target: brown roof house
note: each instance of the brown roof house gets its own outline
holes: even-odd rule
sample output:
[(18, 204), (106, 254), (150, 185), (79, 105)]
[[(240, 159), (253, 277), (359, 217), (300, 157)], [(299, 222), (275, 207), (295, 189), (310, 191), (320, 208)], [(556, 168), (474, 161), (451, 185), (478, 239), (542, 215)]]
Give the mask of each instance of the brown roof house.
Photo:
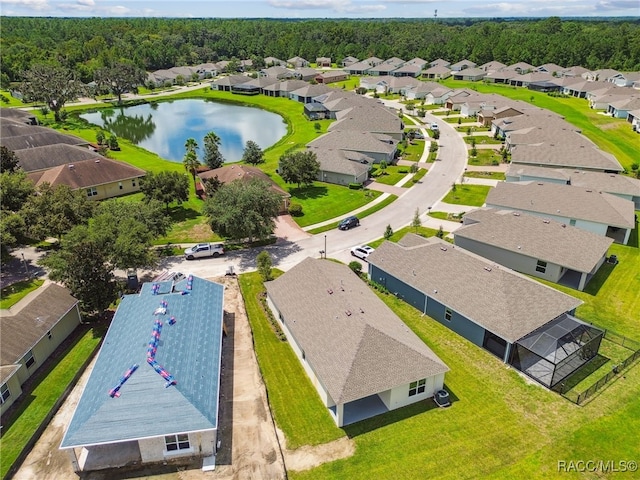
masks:
[[(201, 181), (208, 179), (218, 178), (219, 181), (224, 184), (237, 180), (244, 181), (249, 181), (255, 179), (259, 179), (269, 184), (272, 191), (279, 194), (282, 198), (281, 209), (281, 213), (287, 212), (289, 207), (290, 194), (284, 190), (259, 168), (241, 164), (229, 164), (216, 169), (206, 171), (197, 175)], [(206, 192), (206, 182), (201, 182), (206, 194), (211, 194), (211, 192)]]
[(437, 355), (394, 314), (347, 266), (324, 260), (307, 258), (274, 281), (266, 283), (268, 304), (300, 362), (334, 421), (340, 427), (429, 398), (443, 386), (445, 374), (449, 369)]
[(2, 415), (11, 406), (22, 393), (21, 387), (36, 371), (81, 322), (81, 317), (77, 301), (67, 289), (54, 283), (47, 283), (21, 300), (9, 309), (0, 310), (0, 399)]
[(604, 332), (573, 317), (574, 311), (583, 301), (553, 289), (527, 277), (459, 247), (433, 237), (427, 239), (408, 233), (399, 244), (386, 241), (368, 256), (368, 273), (371, 280), (385, 287), (396, 296), (476, 345), (481, 347), (547, 387), (552, 387), (574, 372), (596, 355)]
[(455, 244), (468, 250), (516, 271), (582, 290), (606, 260), (608, 249), (614, 240), (606, 237), (558, 222), (515, 211), (484, 208), (469, 212), (464, 217), (464, 226), (454, 232)]

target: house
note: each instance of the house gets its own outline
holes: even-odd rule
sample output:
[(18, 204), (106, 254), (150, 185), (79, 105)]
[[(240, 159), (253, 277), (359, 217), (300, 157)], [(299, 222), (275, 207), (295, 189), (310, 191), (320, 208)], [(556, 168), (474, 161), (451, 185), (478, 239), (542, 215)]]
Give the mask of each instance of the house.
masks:
[(38, 125), (38, 120), (37, 116), (29, 112), (23, 110), (11, 108), (0, 108), (0, 118), (2, 122), (8, 121), (11, 123), (22, 123), (28, 125)]
[(336, 117), (337, 121), (328, 126), (328, 132), (344, 131), (367, 132), (387, 135), (395, 140), (400, 141), (403, 139), (405, 126), (402, 120), (397, 114), (383, 106), (377, 105), (358, 105), (336, 113)]
[(360, 61), (355, 57), (351, 56), (347, 56), (341, 60), (340, 65), (342, 67), (347, 67)]
[(315, 80), (318, 83), (326, 84), (330, 83), (343, 81), (348, 79), (348, 75), (345, 71), (339, 70), (331, 70), (329, 71), (325, 71), (320, 73), (316, 75)]
[(613, 238), (616, 243), (627, 244), (632, 230), (635, 228), (634, 202), (610, 194), (587, 188), (550, 183), (534, 182), (510, 183), (502, 182), (491, 189), (486, 199), (486, 206), (499, 209), (509, 209), (519, 211), (579, 228), (604, 236)]
[(20, 150), (57, 144), (78, 145), (86, 146), (90, 143), (88, 141), (76, 136), (60, 133), (50, 128), (34, 125), (29, 125), (18, 121), (3, 118), (0, 128), (0, 144), (17, 153)]
[(510, 80), (520, 75), (519, 73), (514, 70), (508, 68), (504, 68), (498, 70), (488, 71), (483, 80), (489, 83), (508, 84)]
[(370, 75), (381, 76), (386, 76), (391, 75), (401, 66), (403, 62), (389, 61), (384, 62), (373, 66), (366, 70), (366, 74)]
[(473, 68), (477, 66), (477, 64), (469, 60), (465, 59), (448, 66), (448, 68), (454, 72), (459, 72), (463, 70)]
[(305, 59), (301, 57), (297, 56), (287, 59), (287, 63), (290, 67), (295, 68), (309, 67), (310, 63)]
[(451, 76), (451, 72), (450, 68), (442, 65), (436, 65), (438, 66), (433, 66), (427, 69), (422, 71), (422, 77), (433, 80), (445, 79)]
[(231, 92), (235, 94), (250, 95), (254, 95), (263, 94), (264, 88), (269, 86), (280, 82), (276, 77), (261, 76), (250, 80), (246, 82), (236, 84), (231, 86)]
[(18, 161), (19, 166), (27, 173), (45, 170), (63, 165), (72, 164), (84, 161), (92, 161), (104, 159), (104, 157), (91, 148), (84, 146), (77, 146), (64, 143), (55, 143), (57, 144), (47, 145), (19, 150), (15, 151)]
[(403, 88), (403, 92), (405, 96), (408, 100), (413, 100), (426, 99), (427, 95), (433, 91), (442, 88), (440, 84), (435, 82), (419, 81), (419, 83), (414, 85), (409, 85)]
[(114, 468), (133, 464), (176, 463), (198, 457), (208, 460), (216, 453), (223, 328), (223, 285), (190, 275), (176, 279), (143, 284), (140, 293), (123, 297), (107, 332), (86, 385), (64, 434), (60, 448), (67, 451), (76, 472)]
[(308, 83), (302, 80), (293, 79), (289, 80), (283, 81), (262, 87), (262, 91), (264, 95), (278, 97), (284, 97), (289, 98), (291, 93), (296, 90), (300, 89), (308, 85)]
[(464, 226), (454, 231), (454, 241), (456, 245), (513, 270), (574, 288), (581, 291), (606, 260), (608, 248), (613, 244), (613, 239), (606, 237), (558, 222), (514, 211), (485, 208), (468, 212), (464, 217)]
[(495, 109), (491, 107), (487, 108), (484, 106), (477, 112), (477, 120), (482, 126), (486, 127), (490, 127), (493, 121), (498, 120), (504, 118), (508, 118), (521, 115), (525, 112), (517, 108), (509, 106), (505, 106)]
[(227, 76), (214, 80), (211, 84), (211, 89), (221, 91), (231, 91), (233, 87), (250, 81), (252, 78), (248, 76), (239, 74)]
[(362, 184), (368, 180), (371, 166), (374, 162), (373, 158), (358, 152), (328, 148), (320, 148), (308, 147), (307, 150), (313, 152), (316, 156), (317, 161), (320, 163), (320, 167), (317, 180), (340, 185), (358, 184)]
[(247, 165), (239, 164), (228, 164), (219, 168), (208, 170), (197, 175), (203, 187), (205, 194), (209, 195), (213, 193), (206, 190), (206, 182), (203, 180), (217, 178), (223, 185), (237, 180), (247, 182), (256, 179), (262, 180), (269, 185), (271, 190), (281, 196), (282, 200), (280, 212), (285, 214), (288, 210), (291, 195), (284, 190), (259, 168)]
[(632, 128), (632, 130), (636, 132), (636, 133), (640, 133), (640, 109), (636, 109), (638, 110), (633, 110), (628, 112), (627, 117), (627, 122), (631, 124)]
[(435, 88), (425, 95), (425, 103), (430, 104), (443, 105), (449, 97), (455, 93), (455, 91), (451, 89), (446, 87), (440, 86), (439, 88)]
[(22, 393), (22, 386), (45, 362), (48, 358), (82, 321), (77, 301), (65, 287), (48, 282), (8, 309), (0, 311), (0, 357), (1, 361), (0, 372), (0, 410), (3, 415)]
[(542, 82), (552, 82), (555, 78), (551, 74), (540, 72), (530, 72), (515, 76), (509, 79), (508, 83), (513, 86), (522, 87), (528, 87), (531, 83), (536, 84)]
[(585, 80), (592, 81), (609, 81), (610, 78), (616, 76), (620, 74), (617, 70), (609, 69), (601, 69), (593, 71), (589, 71), (582, 74), (582, 76)]
[[(369, 279), (383, 286), (397, 297), (478, 346), (486, 350), (547, 387), (553, 387), (577, 370), (596, 355), (604, 332), (575, 318), (572, 314), (582, 301), (546, 286), (523, 275), (434, 237), (427, 239), (408, 233), (399, 244), (386, 241), (367, 257)], [(549, 341), (537, 343), (532, 341), (541, 337)]]
[(330, 68), (332, 65), (332, 61), (330, 57), (317, 57), (316, 60), (316, 64), (318, 68)]
[(627, 119), (629, 112), (640, 109), (640, 94), (623, 100), (618, 100), (610, 102), (608, 106), (607, 111), (613, 118), (620, 118)]
[(427, 399), (443, 387), (445, 374), (449, 369), (422, 340), (409, 329), (347, 266), (324, 260), (307, 258), (275, 280), (266, 283), (268, 304), (300, 362), (334, 421), (340, 427)]
[(490, 61), (478, 67), (478, 68), (485, 71), (486, 72), (492, 72), (501, 70), (507, 67), (506, 65), (500, 62), (496, 61)]
[(633, 87), (634, 83), (640, 80), (640, 72), (628, 72), (624, 73), (620, 72), (613, 75), (607, 78), (607, 81), (613, 83), (617, 86), (622, 87)]
[(274, 66), (286, 66), (286, 62), (272, 56), (269, 56), (264, 58), (264, 62), (265, 66), (269, 67)]
[(311, 103), (315, 97), (322, 95), (331, 91), (331, 87), (329, 87), (323, 84), (308, 84), (305, 86), (290, 92), (289, 97), (291, 99), (300, 102), (304, 104)]
[(565, 71), (565, 68), (553, 63), (546, 63), (539, 66), (534, 69), (535, 72), (539, 72), (551, 74), (553, 76), (561, 76), (562, 71)]
[(420, 76), (422, 72), (422, 67), (417, 64), (411, 64), (407, 63), (395, 69), (390, 71), (390, 75), (397, 77), (409, 77), (416, 78)]
[(44, 170), (30, 172), (26, 176), (37, 186), (48, 182), (51, 186), (66, 185), (73, 190), (84, 190), (88, 198), (94, 200), (102, 200), (140, 191), (140, 180), (146, 175), (145, 171), (124, 162), (106, 158), (96, 154), (95, 159), (87, 160), (60, 165)]
[(353, 131), (346, 130), (329, 132), (308, 143), (307, 147), (326, 149), (334, 149), (361, 153), (369, 157), (373, 158), (374, 163), (379, 163), (383, 161), (389, 164), (394, 163), (398, 141), (387, 135)]
[(534, 66), (525, 62), (519, 62), (508, 66), (507, 69), (512, 70), (518, 73), (519, 74), (523, 74), (528, 73), (535, 70)]
[(556, 183), (581, 187), (608, 193), (633, 202), (635, 210), (640, 210), (640, 180), (626, 175), (586, 170), (564, 169), (557, 169), (524, 165), (517, 165), (511, 164), (506, 173), (506, 182), (541, 181), (547, 183)]
[(466, 68), (461, 70), (453, 72), (453, 76), (454, 80), (473, 81), (480, 81), (485, 77), (486, 73), (484, 70), (477, 68)]
[(271, 77), (276, 78), (280, 80), (293, 78), (295, 76), (294, 72), (287, 68), (283, 66), (276, 65), (272, 66), (263, 69), (259, 72), (261, 76)]
[(318, 72), (316, 69), (308, 67), (299, 67), (294, 70), (294, 78), (300, 79), (306, 81), (311, 81), (315, 79), (318, 74)]
[(575, 65), (576, 66), (569, 67), (561, 71), (560, 74), (563, 77), (568, 77), (581, 78), (584, 74), (589, 72), (589, 70), (581, 66)]
[(428, 64), (429, 67), (434, 67), (439, 66), (448, 67), (451, 65), (448, 61), (441, 58), (439, 58), (433, 61)]

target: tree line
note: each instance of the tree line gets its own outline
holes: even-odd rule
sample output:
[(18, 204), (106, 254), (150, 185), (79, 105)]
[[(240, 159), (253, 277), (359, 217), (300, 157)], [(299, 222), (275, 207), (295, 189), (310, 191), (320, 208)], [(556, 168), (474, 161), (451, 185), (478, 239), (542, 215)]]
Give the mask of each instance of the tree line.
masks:
[(97, 72), (127, 58), (137, 67), (150, 71), (177, 66), (237, 59), (253, 59), (259, 62), (268, 55), (285, 60), (297, 55), (313, 61), (320, 56), (329, 56), (335, 61), (350, 55), (361, 59), (376, 56), (384, 59), (395, 56), (408, 60), (416, 56), (429, 61), (440, 58), (455, 62), (466, 58), (480, 64), (493, 60), (508, 64), (524, 61), (534, 65), (552, 62), (564, 66), (580, 65), (590, 69), (610, 68), (626, 71), (640, 70), (640, 19), (563, 20), (557, 17), (531, 20), (472, 19), (428, 20), (423, 19), (349, 20), (312, 19), (296, 20), (256, 19), (68, 18), (3, 17), (0, 56), (2, 83), (22, 81), (22, 74), (33, 65), (45, 62), (60, 64), (74, 71), (84, 83), (94, 80)]

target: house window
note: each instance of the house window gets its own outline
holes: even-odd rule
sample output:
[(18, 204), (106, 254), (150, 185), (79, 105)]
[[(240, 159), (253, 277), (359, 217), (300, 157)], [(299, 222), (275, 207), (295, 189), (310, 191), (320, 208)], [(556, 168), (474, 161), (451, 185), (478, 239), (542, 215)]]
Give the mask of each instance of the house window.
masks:
[(182, 450), (190, 449), (190, 445), (189, 441), (188, 434), (178, 434), (176, 435), (169, 435), (165, 436), (165, 440), (166, 452), (172, 452)]
[(0, 403), (4, 403), (10, 398), (11, 394), (6, 383), (0, 387)]
[(409, 390), (409, 396), (415, 396), (415, 395), (424, 393), (426, 388), (426, 379), (422, 379), (415, 382), (411, 382)]
[(571, 226), (575, 226), (576, 224), (576, 219), (570, 219), (569, 225)]
[(28, 368), (30, 368), (35, 362), (32, 351), (30, 350), (25, 356), (25, 366)]
[(122, 182), (119, 182), (118, 185), (120, 190), (124, 189), (123, 188), (123, 186)]
[(89, 197), (96, 196), (98, 195), (97, 188), (95, 187), (91, 187), (86, 189), (87, 195)]
[(132, 179), (132, 186), (135, 187), (136, 187), (136, 179)]
[(450, 321), (451, 321), (452, 315), (452, 310), (449, 308), (445, 308), (445, 314), (444, 316), (445, 320)]
[(52, 339), (52, 335), (51, 331), (48, 331), (47, 333), (47, 337), (50, 341)]
[(546, 262), (539, 260), (537, 261), (536, 270), (537, 272), (544, 273), (546, 272), (547, 262)]

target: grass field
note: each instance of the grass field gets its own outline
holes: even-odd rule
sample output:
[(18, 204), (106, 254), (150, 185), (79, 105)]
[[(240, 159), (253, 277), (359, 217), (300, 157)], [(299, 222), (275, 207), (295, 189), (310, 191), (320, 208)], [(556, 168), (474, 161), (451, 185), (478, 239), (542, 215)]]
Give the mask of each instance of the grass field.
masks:
[(465, 172), (464, 177), (489, 179), (496, 180), (505, 180), (506, 178), (505, 173), (499, 172), (492, 172), (470, 171)]
[[(384, 208), (390, 204), (398, 198), (396, 195), (390, 195), (378, 203), (372, 206), (361, 212), (357, 215), (359, 219), (365, 218), (367, 216), (379, 211)], [(309, 233), (314, 235), (320, 233), (337, 228), (339, 221), (336, 221), (321, 227), (318, 227), (308, 231)], [(374, 191), (368, 191), (372, 193)], [(377, 192), (378, 194), (381, 192)]]
[[(405, 234), (409, 233), (413, 233), (417, 234), (426, 238), (434, 236), (438, 233), (438, 230), (426, 227), (421, 226), (416, 229), (415, 227), (408, 226), (400, 229), (393, 234), (389, 240), (393, 242), (399, 241)], [(382, 244), (385, 240), (383, 237), (368, 243), (371, 247), (376, 248)], [(449, 232), (443, 232), (445, 236)]]
[(477, 149), (476, 156), (474, 157), (471, 156), (471, 152), (469, 149), (468, 158), (468, 164), (475, 166), (488, 166), (497, 165), (502, 162), (502, 156), (497, 152), (498, 148), (497, 145), (495, 149)]
[(389, 165), (384, 170), (380, 169), (378, 164), (374, 164), (371, 174), (376, 182), (388, 185), (394, 185), (404, 178), (405, 176), (409, 174), (409, 167), (405, 166)]
[(491, 136), (485, 135), (480, 136), (477, 135), (473, 136), (468, 136), (462, 137), (466, 144), (471, 144), (473, 139), (475, 139), (477, 145), (501, 145), (503, 140), (495, 139)]
[(442, 201), (449, 204), (466, 205), (479, 207), (483, 205), (491, 187), (480, 185), (456, 185), (455, 191), (450, 190), (448, 194), (444, 197)]
[(0, 309), (7, 309), (14, 305), (28, 294), (41, 286), (45, 282), (42, 280), (34, 279), (18, 282), (3, 288), (0, 293)]

